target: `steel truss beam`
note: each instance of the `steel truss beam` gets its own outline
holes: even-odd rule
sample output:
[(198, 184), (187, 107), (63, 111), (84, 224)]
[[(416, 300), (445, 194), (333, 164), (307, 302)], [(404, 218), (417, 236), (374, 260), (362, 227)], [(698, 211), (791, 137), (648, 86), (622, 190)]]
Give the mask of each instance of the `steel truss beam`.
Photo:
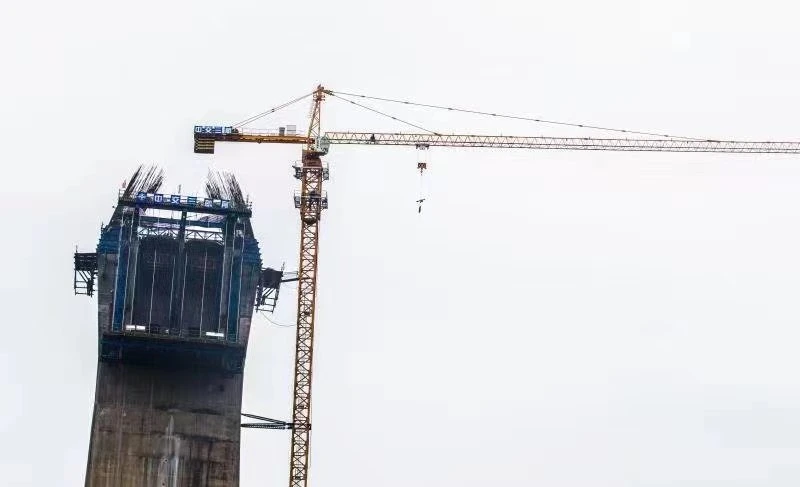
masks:
[(427, 147), (432, 146), (506, 148), (545, 149), (628, 151), (672, 152), (762, 153), (800, 153), (800, 142), (738, 141), (728, 141), (685, 139), (646, 139), (600, 138), (540, 137), (506, 136), (460, 135), (449, 135), (406, 133), (326, 132), (325, 135), (331, 144), (386, 145)]
[[(141, 237), (167, 237), (175, 239), (179, 238), (180, 229), (178, 227), (140, 226), (137, 230), (137, 234)], [(224, 240), (224, 235), (221, 231), (209, 230), (201, 230), (186, 228), (185, 235), (186, 240), (202, 240), (213, 241), (221, 244)]]
[(241, 423), (241, 428), (269, 429), (282, 430), (292, 429), (293, 425), (283, 421), (265, 417), (246, 413), (241, 413), (242, 416), (261, 421), (260, 423)]
[[(729, 141), (674, 138), (664, 139), (552, 137), (501, 136), (467, 135), (454, 134), (450, 135), (411, 133), (330, 132), (325, 132), (321, 138), (328, 143), (334, 145), (384, 145), (426, 147), (435, 146), (447, 147), (547, 149), (635, 152), (694, 152), (739, 153), (800, 153), (800, 142), (773, 141)], [(245, 135), (227, 135), (208, 138), (212, 153), (214, 141), (232, 141), (266, 143), (311, 144), (315, 143), (316, 139), (304, 136), (295, 136), (290, 138), (266, 134), (262, 135), (254, 131)]]

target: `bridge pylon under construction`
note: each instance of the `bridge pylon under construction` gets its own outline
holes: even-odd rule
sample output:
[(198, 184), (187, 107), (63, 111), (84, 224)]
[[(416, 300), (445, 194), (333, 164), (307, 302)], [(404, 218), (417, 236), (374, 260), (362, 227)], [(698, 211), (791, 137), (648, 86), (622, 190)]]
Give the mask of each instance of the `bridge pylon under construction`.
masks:
[(250, 222), (252, 211), (233, 176), (211, 176), (204, 197), (160, 193), (161, 171), (139, 169), (121, 193), (109, 223), (103, 226), (95, 253), (75, 253), (75, 293), (96, 295), (98, 306), (98, 360), (96, 390), (85, 485), (92, 487), (193, 486), (238, 486), (243, 373), (253, 310), (261, 307), (274, 308), (283, 271), (263, 269), (259, 247)]

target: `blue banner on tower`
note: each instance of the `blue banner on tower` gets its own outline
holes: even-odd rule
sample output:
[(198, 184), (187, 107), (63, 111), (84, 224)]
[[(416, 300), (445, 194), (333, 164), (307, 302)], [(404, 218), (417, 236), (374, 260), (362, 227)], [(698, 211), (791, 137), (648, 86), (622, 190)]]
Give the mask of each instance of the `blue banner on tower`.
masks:
[(153, 204), (160, 205), (166, 204), (176, 206), (191, 206), (209, 209), (218, 209), (229, 210), (237, 207), (230, 200), (207, 198), (200, 198), (196, 196), (185, 196), (173, 194), (148, 193), (143, 191), (138, 191), (134, 196), (136, 203), (143, 205)]

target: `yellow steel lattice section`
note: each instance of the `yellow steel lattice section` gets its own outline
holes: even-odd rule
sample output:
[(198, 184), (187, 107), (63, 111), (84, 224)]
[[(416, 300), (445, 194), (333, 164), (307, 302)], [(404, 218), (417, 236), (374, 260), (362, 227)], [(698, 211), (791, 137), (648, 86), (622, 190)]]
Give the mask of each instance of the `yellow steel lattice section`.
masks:
[(323, 168), (318, 152), (304, 151), (303, 155), (301, 196), (299, 205), (301, 220), (301, 239), (298, 278), (298, 305), (297, 324), (292, 435), (290, 465), (290, 487), (305, 487), (307, 483), (310, 431), (313, 348), (318, 250), (319, 222), (323, 207), (322, 192)]

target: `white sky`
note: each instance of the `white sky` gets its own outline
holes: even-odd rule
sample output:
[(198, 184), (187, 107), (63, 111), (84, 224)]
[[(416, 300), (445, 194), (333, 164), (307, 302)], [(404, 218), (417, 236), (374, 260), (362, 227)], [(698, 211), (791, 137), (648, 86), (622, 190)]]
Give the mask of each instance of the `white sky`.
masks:
[[(322, 227), (312, 462), (312, 485), (367, 487), (529, 485), (553, 487), (800, 486), (800, 389), (797, 384), (800, 275), (800, 160), (795, 156), (587, 153), (433, 149), (429, 156), (428, 197), (422, 216), (417, 214), (418, 180), (414, 149), (381, 147), (333, 147), (329, 210)], [(290, 164), (300, 156), (298, 147), (218, 145), (216, 156), (193, 155), (190, 131), (194, 122), (233, 122), (313, 89), (319, 81), (333, 89), (554, 119), (709, 137), (795, 140), (800, 109), (797, 10), (790, 1), (421, 2), (108, 2), (77, 0), (66, 2), (3, 2), (0, 18), (0, 126), (4, 180), (3, 278), (0, 283), (5, 320), (0, 349), (0, 468), (6, 485), (83, 485), (96, 364), (96, 301), (71, 295), (73, 245), (92, 250), (121, 183), (139, 162), (155, 162), (167, 169), (167, 187), (199, 188), (209, 167), (236, 171), (255, 202), (255, 226), (266, 264), (296, 266), (298, 232)], [(288, 419), (294, 330), (275, 327), (260, 317), (254, 324), (246, 370), (245, 411)], [(243, 431), (242, 486), (286, 485), (288, 437), (286, 432)], [(374, 105), (439, 131), (518, 134), (576, 134), (570, 130)], [(403, 130), (401, 126), (329, 99), (323, 114), (326, 129)], [(305, 124), (307, 104), (258, 125)], [(272, 318), (282, 324), (294, 321), (291, 290)]]

